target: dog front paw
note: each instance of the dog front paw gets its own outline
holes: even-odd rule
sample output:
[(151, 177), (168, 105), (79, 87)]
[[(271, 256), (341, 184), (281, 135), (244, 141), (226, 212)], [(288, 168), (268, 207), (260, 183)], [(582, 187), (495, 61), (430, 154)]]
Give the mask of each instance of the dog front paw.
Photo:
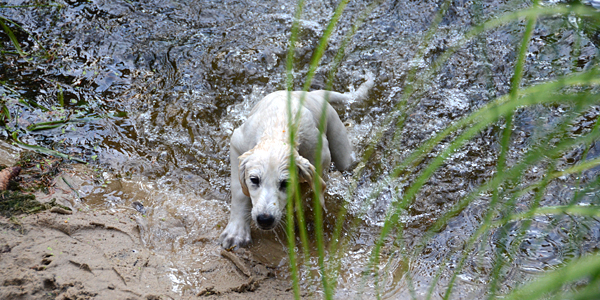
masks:
[(225, 229), (220, 236), (219, 241), (222, 247), (226, 249), (230, 249), (238, 247), (243, 247), (248, 245), (251, 241), (251, 237), (250, 230), (249, 226), (232, 224), (228, 224), (228, 225)]

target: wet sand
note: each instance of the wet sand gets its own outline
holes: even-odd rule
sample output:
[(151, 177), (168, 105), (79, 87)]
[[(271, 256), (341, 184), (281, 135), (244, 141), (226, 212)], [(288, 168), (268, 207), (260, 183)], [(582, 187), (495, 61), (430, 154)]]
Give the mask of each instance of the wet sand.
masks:
[[(149, 247), (143, 233), (148, 230), (148, 217), (128, 205), (107, 209), (92, 208), (75, 191), (92, 181), (92, 173), (88, 166), (72, 164), (56, 175), (47, 193), (37, 192), (36, 199), (42, 203), (54, 200), (59, 204), (69, 207), (72, 211), (56, 208), (35, 214), (14, 216), (10, 218), (0, 216), (0, 299), (194, 299), (200, 297), (212, 299), (289, 299), (293, 297), (290, 282), (283, 276), (274, 276), (277, 272), (285, 274), (286, 266), (276, 267), (260, 262), (261, 256), (243, 248), (235, 253), (224, 253), (217, 241), (220, 232), (211, 228), (200, 235), (188, 234), (184, 239), (196, 241), (185, 247), (193, 248), (195, 253), (203, 253), (196, 258), (173, 263), (176, 250), (164, 251), (171, 245), (155, 245)], [(15, 165), (21, 150), (0, 141), (0, 165)], [(200, 267), (189, 266), (196, 280), (192, 285), (179, 282), (172, 272), (180, 272), (180, 264), (193, 261)], [(163, 222), (167, 230), (175, 230), (174, 222)], [(217, 218), (225, 218), (219, 214)]]
[(197, 245), (214, 248), (214, 258), (207, 268), (197, 270), (207, 279), (199, 291), (173, 292), (173, 283), (167, 275), (167, 264), (161, 255), (145, 248), (140, 237), (140, 229), (135, 218), (140, 218), (139, 213), (115, 212), (78, 212), (68, 214), (46, 211), (41, 213), (9, 219), (0, 216), (0, 227), (2, 231), (0, 238), (0, 299), (185, 299), (200, 296), (223, 299), (289, 299), (292, 295), (289, 282), (274, 277), (271, 269), (256, 261), (247, 250), (223, 256), (215, 240)]

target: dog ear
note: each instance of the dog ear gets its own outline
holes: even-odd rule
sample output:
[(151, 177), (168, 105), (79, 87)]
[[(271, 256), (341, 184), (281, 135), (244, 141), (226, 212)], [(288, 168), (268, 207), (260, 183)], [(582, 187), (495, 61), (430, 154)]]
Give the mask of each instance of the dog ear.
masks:
[(302, 157), (298, 155), (296, 158), (296, 163), (298, 172), (298, 176), (301, 182), (308, 182), (312, 190), (314, 190), (314, 176), (317, 176), (319, 180), (321, 185), (321, 189), (318, 194), (319, 194), (321, 204), (324, 209), (325, 207), (323, 194), (326, 188), (326, 184), (322, 177), (318, 174), (316, 174), (316, 170), (314, 166), (307, 159)]
[(246, 166), (249, 160), (249, 158), (253, 153), (252, 151), (248, 151), (238, 157), (239, 165), (238, 169), (239, 171), (239, 180), (241, 185), (242, 191), (246, 196), (250, 197), (250, 196), (247, 185), (245, 180), (246, 176)]

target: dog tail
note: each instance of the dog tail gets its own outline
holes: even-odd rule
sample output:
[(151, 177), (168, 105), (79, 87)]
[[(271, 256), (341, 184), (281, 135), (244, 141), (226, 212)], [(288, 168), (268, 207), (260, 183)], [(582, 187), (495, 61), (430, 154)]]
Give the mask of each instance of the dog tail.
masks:
[(366, 81), (360, 85), (360, 87), (356, 91), (346, 93), (328, 92), (328, 101), (333, 104), (345, 104), (362, 101), (366, 99), (370, 91), (374, 85), (374, 76), (370, 71), (366, 75)]
[(370, 72), (369, 71), (366, 75), (366, 81), (362, 84), (360, 86), (352, 95), (356, 102), (357, 101), (362, 101), (366, 99), (370, 90), (374, 85), (374, 75)]

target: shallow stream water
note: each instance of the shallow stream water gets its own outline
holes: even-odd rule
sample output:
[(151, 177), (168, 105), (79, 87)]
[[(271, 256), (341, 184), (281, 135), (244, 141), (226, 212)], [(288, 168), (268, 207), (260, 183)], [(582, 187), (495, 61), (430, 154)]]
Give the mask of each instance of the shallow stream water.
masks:
[[(102, 0), (54, 2), (63, 6), (27, 7), (36, 1), (1, 1), (0, 15), (18, 23), (23, 29), (11, 25), (25, 52), (42, 53), (36, 38), (52, 57), (27, 59), (7, 53), (0, 56), (0, 92), (13, 117), (8, 126), (25, 143), (54, 149), (83, 159), (103, 170), (98, 182), (81, 190), (85, 206), (100, 209), (121, 209), (138, 200), (147, 208), (145, 245), (168, 258), (175, 292), (197, 291), (204, 277), (198, 273), (219, 247), (197, 248), (198, 244), (217, 244), (215, 237), (226, 226), (229, 207), (229, 139), (233, 130), (242, 123), (254, 104), (270, 92), (285, 88), (285, 61), (296, 2), (287, 0), (261, 1), (106, 1)], [(346, 195), (353, 174), (331, 171), (325, 198), (331, 207), (324, 223), (329, 235), (335, 221), (335, 209), (345, 204), (351, 217), (361, 218), (358, 227), (347, 232), (353, 245), (343, 253), (337, 296), (371, 297), (375, 284), (361, 274), (396, 192), (406, 189), (412, 177), (389, 182), (380, 195), (363, 209), (371, 193), (399, 161), (437, 132), (495, 98), (508, 93), (525, 21), (515, 22), (482, 34), (455, 53), (438, 73), (426, 79), (409, 100), (413, 105), (396, 142), (393, 129), (385, 121), (401, 98), (411, 69), (424, 70), (444, 51), (456, 44), (472, 26), (495, 16), (529, 6), (522, 1), (453, 1), (421, 59), (414, 58), (442, 1), (385, 1), (373, 10), (351, 40), (332, 84), (334, 91), (350, 92), (364, 81), (366, 71), (375, 74), (377, 84), (365, 103), (351, 103), (337, 108), (359, 157), (380, 131), (384, 132), (352, 195)], [(453, 155), (431, 178), (401, 218), (405, 230), (397, 248), (389, 247), (382, 260), (380, 289), (388, 299), (425, 295), (440, 265), (446, 266), (433, 295), (441, 298), (468, 237), (478, 228), (491, 195), (483, 195), (453, 219), (428, 244), (421, 255), (411, 258), (407, 267), (400, 264), (402, 250), (410, 249), (433, 221), (475, 187), (494, 175), (502, 129), (496, 125), (483, 131)], [(566, 260), (598, 249), (600, 242), (600, 222), (573, 218), (536, 217), (520, 245), (516, 256), (507, 256), (500, 289), (504, 292), (539, 273), (556, 268)], [(591, 67), (598, 54), (598, 34), (580, 28), (576, 19), (558, 16), (541, 19), (532, 36), (523, 83), (527, 86)], [(337, 5), (337, 1), (305, 1), (295, 53), (294, 88), (302, 89), (310, 58)], [(454, 288), (453, 298), (477, 298), (485, 292), (497, 248), (500, 232), (494, 231), (476, 244)], [(515, 163), (539, 133), (552, 127), (561, 115), (561, 107), (536, 107), (517, 112), (508, 163)], [(323, 89), (345, 34), (371, 1), (350, 1), (333, 35), (310, 89)], [(288, 278), (285, 233), (255, 234), (252, 251), (281, 278)], [(576, 177), (553, 181), (542, 200), (543, 205), (566, 204), (576, 189)], [(61, 117), (86, 119), (49, 130), (25, 131), (28, 125)], [(585, 119), (575, 125), (574, 135), (590, 129), (599, 111), (591, 111)], [(319, 279), (308, 275), (317, 269), (301, 271), (303, 287), (319, 285)], [(565, 157), (563, 165), (572, 165), (581, 159), (581, 150)], [(583, 243), (575, 246), (568, 242), (575, 231), (584, 235)], [(582, 202), (598, 203), (597, 191), (588, 191)], [(0, 32), (0, 40), (7, 50), (12, 48), (9, 37)], [(542, 169), (528, 171), (531, 180), (544, 175)], [(599, 156), (599, 145), (593, 144), (588, 157)], [(515, 239), (517, 228), (507, 233), (509, 244)], [(523, 195), (523, 208), (533, 195)], [(584, 174), (593, 179), (597, 170)], [(430, 157), (445, 147), (443, 142)], [(9, 130), (0, 132), (7, 140)]]

